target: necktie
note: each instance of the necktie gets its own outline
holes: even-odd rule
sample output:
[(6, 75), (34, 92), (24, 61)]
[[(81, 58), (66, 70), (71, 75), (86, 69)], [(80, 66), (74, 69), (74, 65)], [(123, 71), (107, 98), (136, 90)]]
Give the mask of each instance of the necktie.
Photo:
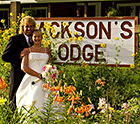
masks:
[(32, 46), (32, 41), (31, 37), (28, 38), (28, 42), (29, 44), (27, 45)]

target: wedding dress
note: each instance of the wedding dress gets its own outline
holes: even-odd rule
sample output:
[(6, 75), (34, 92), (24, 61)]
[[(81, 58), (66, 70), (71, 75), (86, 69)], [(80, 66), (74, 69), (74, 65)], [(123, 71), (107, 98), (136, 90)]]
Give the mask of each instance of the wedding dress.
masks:
[[(38, 78), (33, 76), (32, 76), (26, 73), (22, 80), (20, 85), (17, 91), (16, 96), (16, 104), (19, 109), (23, 106), (27, 108), (27, 109), (31, 107), (28, 106), (31, 106), (34, 101), (35, 103), (35, 108), (41, 108), (43, 105), (45, 98), (45, 92), (43, 92), (43, 86), (42, 88), (43, 81), (41, 80), (35, 84), (33, 85), (34, 84), (30, 83), (36, 79)], [(29, 55), (29, 59), (28, 64), (30, 68), (40, 73), (42, 72), (42, 67), (48, 62), (49, 56), (47, 53), (40, 53), (34, 52), (30, 52)]]

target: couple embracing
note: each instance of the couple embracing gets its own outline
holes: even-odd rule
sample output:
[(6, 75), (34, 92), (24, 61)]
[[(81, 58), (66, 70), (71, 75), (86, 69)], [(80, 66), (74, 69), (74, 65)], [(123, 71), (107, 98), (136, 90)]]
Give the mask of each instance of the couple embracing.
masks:
[(50, 49), (41, 47), (42, 35), (41, 30), (35, 29), (36, 24), (34, 18), (30, 17), (31, 16), (27, 16), (23, 18), (22, 19), (20, 23), (20, 34), (12, 37), (9, 40), (9, 42), (4, 51), (2, 57), (3, 61), (10, 62), (11, 64), (10, 86), (9, 98), (10, 102), (10, 107), (13, 111), (14, 112), (16, 107), (27, 106), (31, 106), (34, 101), (37, 100), (34, 107), (38, 108), (42, 107), (44, 102), (45, 95), (43, 91), (41, 90), (43, 89), (42, 84), (42, 80), (41, 81), (33, 85), (30, 83), (37, 78), (42, 79), (42, 77), (40, 75), (42, 71), (42, 67), (47, 63), (51, 63), (50, 59), (51, 55)]

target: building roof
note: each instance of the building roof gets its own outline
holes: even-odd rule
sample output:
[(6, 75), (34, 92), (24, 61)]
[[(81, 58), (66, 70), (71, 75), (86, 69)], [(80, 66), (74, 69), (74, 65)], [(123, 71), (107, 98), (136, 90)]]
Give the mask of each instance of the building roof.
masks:
[(24, 3), (22, 4), (27, 3), (57, 3), (60, 2), (58, 3), (63, 2), (93, 2), (106, 1), (113, 1), (111, 2), (116, 1), (122, 1), (120, 2), (125, 1), (134, 1), (132, 0), (0, 0), (0, 4), (9, 4), (13, 1), (17, 1), (21, 3), (21, 4)]

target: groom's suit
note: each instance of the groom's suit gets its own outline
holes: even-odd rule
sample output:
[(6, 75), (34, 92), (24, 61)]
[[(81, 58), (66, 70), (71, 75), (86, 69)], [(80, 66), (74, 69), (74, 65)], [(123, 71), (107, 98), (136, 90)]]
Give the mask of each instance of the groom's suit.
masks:
[[(20, 55), (21, 51), (25, 48), (28, 48), (29, 47), (28, 45), (25, 37), (24, 34), (20, 34), (15, 36), (14, 36), (9, 39), (9, 42), (4, 51), (2, 57), (3, 61), (10, 62), (11, 64), (11, 69), (10, 82), (10, 86), (9, 99), (11, 103), (10, 106), (10, 108), (15, 107), (16, 103), (16, 92), (23, 77), (25, 73), (21, 70), (21, 62), (22, 58), (21, 60)], [(31, 45), (33, 45), (32, 43)]]

